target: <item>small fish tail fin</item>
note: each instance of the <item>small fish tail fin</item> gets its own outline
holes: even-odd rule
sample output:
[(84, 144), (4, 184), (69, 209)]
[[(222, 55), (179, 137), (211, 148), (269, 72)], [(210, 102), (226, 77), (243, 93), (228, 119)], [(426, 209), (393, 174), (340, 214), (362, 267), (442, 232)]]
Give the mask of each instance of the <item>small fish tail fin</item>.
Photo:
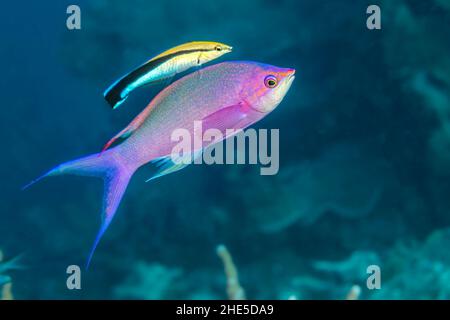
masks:
[(120, 80), (111, 85), (108, 89), (105, 90), (104, 94), (103, 94), (105, 99), (112, 108), (115, 109), (119, 107), (128, 97), (128, 93), (126, 93), (123, 87), (121, 79)]
[(124, 194), (131, 177), (137, 168), (127, 165), (113, 149), (105, 151), (102, 155), (95, 154), (76, 160), (64, 163), (58, 166), (39, 178), (31, 182), (27, 187), (45, 177), (58, 175), (69, 174), (99, 177), (103, 178), (104, 183), (103, 208), (101, 218), (101, 226), (89, 255), (86, 266), (88, 267), (94, 252), (99, 242), (112, 220)]

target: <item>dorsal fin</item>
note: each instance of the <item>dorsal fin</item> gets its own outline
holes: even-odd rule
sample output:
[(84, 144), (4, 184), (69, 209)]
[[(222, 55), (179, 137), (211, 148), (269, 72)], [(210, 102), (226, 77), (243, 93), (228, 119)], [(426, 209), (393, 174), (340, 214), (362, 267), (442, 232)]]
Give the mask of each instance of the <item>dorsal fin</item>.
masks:
[(108, 141), (104, 146), (100, 154), (101, 154), (111, 146), (116, 140), (121, 138), (125, 139), (132, 135), (132, 133), (138, 129), (146, 119), (150, 113), (152, 109), (152, 105), (149, 105), (125, 128)]

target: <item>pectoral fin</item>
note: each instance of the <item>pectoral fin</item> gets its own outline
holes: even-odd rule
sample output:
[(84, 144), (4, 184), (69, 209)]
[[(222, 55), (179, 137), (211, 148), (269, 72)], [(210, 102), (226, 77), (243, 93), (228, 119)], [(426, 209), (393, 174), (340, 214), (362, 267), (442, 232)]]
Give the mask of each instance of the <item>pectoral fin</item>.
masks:
[(225, 107), (209, 115), (202, 119), (202, 127), (204, 131), (210, 129), (216, 129), (220, 130), (225, 138), (229, 136), (229, 133), (227, 136), (227, 129), (234, 129), (232, 130), (242, 129), (244, 124), (248, 122), (246, 110), (247, 108), (244, 103), (240, 103), (232, 106)]
[[(225, 138), (239, 131), (236, 130), (243, 128), (243, 125), (248, 123), (249, 120), (247, 116), (246, 109), (247, 108), (245, 104), (238, 104), (230, 106), (221, 109), (216, 112), (209, 115), (202, 119), (202, 130), (215, 129), (220, 130)], [(203, 148), (188, 154), (182, 155), (174, 162), (170, 155), (154, 159), (151, 163), (157, 166), (158, 170), (152, 177), (147, 180), (147, 182), (165, 175), (175, 172), (184, 168), (193, 162), (197, 158), (202, 155)], [(234, 133), (227, 132), (227, 129), (233, 129)]]

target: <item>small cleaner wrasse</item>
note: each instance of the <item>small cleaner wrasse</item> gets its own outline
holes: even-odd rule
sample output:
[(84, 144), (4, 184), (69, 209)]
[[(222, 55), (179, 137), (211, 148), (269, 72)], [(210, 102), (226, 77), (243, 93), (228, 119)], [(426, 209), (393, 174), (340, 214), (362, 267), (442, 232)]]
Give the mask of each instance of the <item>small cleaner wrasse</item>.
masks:
[(127, 98), (132, 91), (141, 86), (158, 82), (168, 79), (192, 67), (198, 66), (215, 59), (231, 51), (233, 47), (217, 42), (197, 41), (183, 44), (170, 49), (151, 59), (113, 83), (104, 93), (104, 97), (113, 109), (118, 108)]
[[(184, 168), (187, 164), (173, 163), (171, 156), (172, 150), (176, 143), (170, 138), (175, 129), (190, 130), (191, 136), (195, 134), (193, 126), (195, 121), (202, 121), (203, 130), (217, 129), (225, 133), (229, 129), (244, 129), (262, 119), (279, 105), (293, 82), (295, 70), (277, 67), (265, 64), (247, 61), (235, 61), (216, 64), (185, 76), (161, 91), (150, 103), (128, 126), (112, 139), (126, 138), (123, 142), (108, 150), (59, 165), (41, 177), (29, 184), (30, 185), (44, 177), (66, 174), (103, 177), (104, 189), (102, 223), (88, 259), (88, 266), (98, 242), (113, 219), (130, 179), (136, 170), (147, 163), (154, 163), (159, 170), (150, 180)], [(200, 153), (208, 145), (203, 145), (200, 150), (194, 150), (194, 154)]]

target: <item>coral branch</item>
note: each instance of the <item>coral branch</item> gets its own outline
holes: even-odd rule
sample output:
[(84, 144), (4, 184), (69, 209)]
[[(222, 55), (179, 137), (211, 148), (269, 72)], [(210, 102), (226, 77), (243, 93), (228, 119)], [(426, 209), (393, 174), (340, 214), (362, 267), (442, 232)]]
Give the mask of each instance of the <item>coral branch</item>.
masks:
[(0, 296), (0, 300), (13, 300), (12, 289), (12, 283), (7, 283), (3, 286), (2, 291)]
[(229, 300), (242, 300), (246, 299), (244, 290), (241, 286), (239, 282), (238, 273), (235, 265), (233, 261), (232, 257), (227, 248), (223, 245), (219, 245), (216, 250), (218, 255), (221, 259), (223, 263), (226, 276), (227, 280), (227, 292)]
[(358, 285), (353, 285), (350, 290), (347, 294), (346, 296), (346, 300), (358, 300), (360, 296), (361, 292), (361, 287)]
[[(0, 300), (13, 300), (12, 289), (12, 283), (8, 282), (3, 285), (3, 287), (2, 287), (0, 282), (0, 287), (1, 291), (0, 292)], [(4, 255), (3, 257), (3, 253), (0, 249), (0, 263), (2, 262)]]

